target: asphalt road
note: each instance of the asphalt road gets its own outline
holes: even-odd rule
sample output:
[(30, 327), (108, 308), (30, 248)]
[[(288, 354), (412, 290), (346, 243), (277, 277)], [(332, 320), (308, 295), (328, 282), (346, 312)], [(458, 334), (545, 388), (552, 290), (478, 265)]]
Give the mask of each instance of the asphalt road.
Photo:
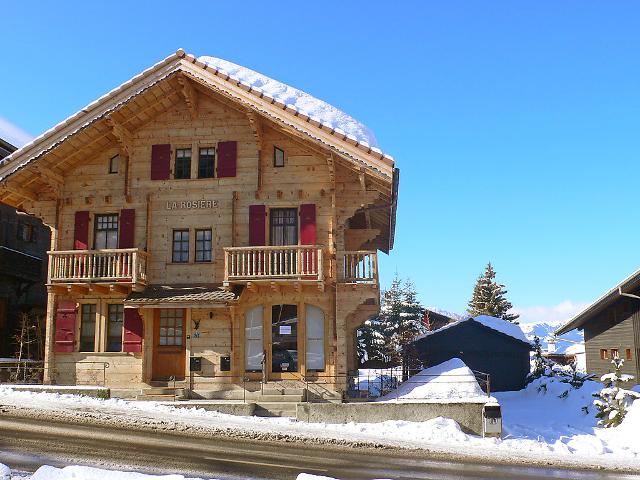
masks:
[(604, 472), (452, 462), (426, 457), (424, 453), (391, 449), (320, 447), (292, 442), (272, 443), (232, 440), (224, 437), (218, 440), (204, 439), (157, 432), (133, 432), (128, 430), (10, 418), (0, 418), (0, 461), (18, 470), (33, 471), (43, 464), (58, 466), (80, 464), (161, 473), (181, 473), (209, 478), (270, 480), (279, 479), (291, 480), (302, 472), (345, 479), (436, 479), (441, 480), (464, 479), (516, 479), (529, 480), (547, 478), (578, 479), (638, 479), (640, 476)]

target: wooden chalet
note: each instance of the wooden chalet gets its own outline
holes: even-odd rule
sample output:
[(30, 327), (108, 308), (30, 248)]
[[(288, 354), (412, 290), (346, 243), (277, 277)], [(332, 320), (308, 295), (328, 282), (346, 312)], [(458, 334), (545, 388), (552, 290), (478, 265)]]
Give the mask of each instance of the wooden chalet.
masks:
[(572, 318), (564, 325), (553, 333), (559, 336), (577, 328), (583, 330), (584, 334), (586, 363), (587, 372), (600, 376), (611, 371), (613, 367), (612, 359), (621, 357), (624, 361), (622, 373), (633, 375), (637, 384), (640, 379), (640, 270), (638, 270), (606, 293), (585, 309)]
[[(322, 102), (313, 115), (247, 81), (240, 66), (234, 75), (208, 57), (197, 58), (180, 50), (103, 96), (0, 162), (0, 200), (41, 218), (52, 231), (49, 256), (45, 382), (60, 384), (104, 383), (114, 389), (136, 389), (167, 380), (186, 381), (197, 391), (225, 389), (249, 380), (323, 382), (339, 393), (345, 389), (347, 371), (356, 368), (355, 330), (379, 310), (378, 250), (388, 253), (393, 246), (398, 176), (393, 159), (371, 144), (370, 139), (348, 130), (356, 121)], [(323, 109), (348, 121), (337, 125), (322, 117)]]

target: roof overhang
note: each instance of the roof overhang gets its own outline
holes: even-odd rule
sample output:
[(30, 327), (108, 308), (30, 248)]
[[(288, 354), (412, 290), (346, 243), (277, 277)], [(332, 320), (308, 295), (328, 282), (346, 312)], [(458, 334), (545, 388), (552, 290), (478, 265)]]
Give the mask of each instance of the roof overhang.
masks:
[(636, 271), (613, 288), (608, 291), (594, 302), (572, 318), (561, 327), (554, 331), (554, 335), (561, 335), (577, 328), (581, 328), (586, 323), (625, 294), (640, 288), (640, 270)]

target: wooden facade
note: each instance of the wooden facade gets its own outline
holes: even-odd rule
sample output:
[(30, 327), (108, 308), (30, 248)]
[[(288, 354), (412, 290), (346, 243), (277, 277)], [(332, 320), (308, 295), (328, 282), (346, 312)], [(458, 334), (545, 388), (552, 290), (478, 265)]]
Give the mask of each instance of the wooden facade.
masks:
[(625, 360), (621, 372), (635, 376), (635, 383), (639, 382), (640, 372), (640, 272), (636, 272), (572, 319), (554, 333), (560, 335), (576, 328), (584, 330), (586, 362), (587, 372), (599, 377), (612, 371), (612, 359), (617, 357)]
[[(389, 156), (304, 115), (179, 51), (77, 113), (11, 157), (0, 168), (0, 199), (42, 218), (52, 231), (49, 267), (45, 381), (56, 383), (105, 383), (111, 387), (139, 388), (158, 380), (193, 378), (195, 389), (212, 389), (253, 379), (308, 381), (323, 379), (341, 391), (348, 370), (356, 367), (355, 330), (368, 318), (377, 313), (379, 297), (377, 250), (387, 252), (392, 248), (399, 171)], [(263, 373), (256, 355), (267, 354)]]

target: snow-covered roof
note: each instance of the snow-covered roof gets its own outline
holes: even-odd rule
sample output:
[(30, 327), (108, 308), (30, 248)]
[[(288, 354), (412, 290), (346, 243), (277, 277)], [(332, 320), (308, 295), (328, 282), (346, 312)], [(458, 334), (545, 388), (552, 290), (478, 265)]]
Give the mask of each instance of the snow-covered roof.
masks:
[(529, 342), (522, 330), (518, 325), (508, 321), (487, 315), (481, 315), (474, 317), (468, 317), (464, 319), (444, 326), (436, 330), (427, 332), (417, 337), (416, 341), (429, 336), (439, 334), (448, 329), (457, 327), (465, 322), (474, 321), (486, 327), (528, 344)]
[(565, 354), (570, 355), (584, 354), (585, 352), (585, 345), (584, 343), (580, 343), (578, 344), (574, 344), (566, 348), (564, 352)]
[(377, 147), (378, 143), (374, 134), (370, 129), (349, 115), (329, 104), (303, 91), (288, 85), (255, 71), (223, 59), (209, 56), (200, 56), (198, 60), (223, 72), (233, 79), (249, 86), (253, 89), (271, 97), (322, 123), (327, 124), (335, 130), (341, 131), (347, 135), (351, 135), (360, 142), (364, 142), (373, 147)]
[(33, 137), (19, 127), (15, 125), (5, 118), (0, 116), (0, 139), (5, 141), (14, 147), (19, 148), (31, 141)]

